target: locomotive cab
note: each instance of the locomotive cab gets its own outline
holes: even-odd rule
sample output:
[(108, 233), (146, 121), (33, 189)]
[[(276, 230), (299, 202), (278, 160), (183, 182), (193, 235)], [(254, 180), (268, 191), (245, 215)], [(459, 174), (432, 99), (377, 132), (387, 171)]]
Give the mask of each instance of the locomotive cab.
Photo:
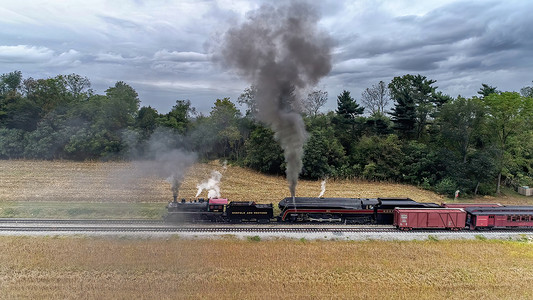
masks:
[(208, 205), (208, 211), (213, 212), (224, 212), (228, 203), (228, 199), (222, 199), (214, 198), (208, 200), (209, 204)]

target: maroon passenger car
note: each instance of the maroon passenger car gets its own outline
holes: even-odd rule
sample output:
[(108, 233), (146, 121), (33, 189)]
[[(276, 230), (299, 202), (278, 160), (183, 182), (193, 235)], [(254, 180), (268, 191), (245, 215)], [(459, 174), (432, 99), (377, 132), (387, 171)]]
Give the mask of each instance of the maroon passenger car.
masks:
[(468, 223), (471, 229), (479, 229), (506, 228), (526, 228), (533, 227), (533, 206), (503, 206), (501, 207), (485, 207), (483, 208), (477, 207), (466, 208), (468, 215)]

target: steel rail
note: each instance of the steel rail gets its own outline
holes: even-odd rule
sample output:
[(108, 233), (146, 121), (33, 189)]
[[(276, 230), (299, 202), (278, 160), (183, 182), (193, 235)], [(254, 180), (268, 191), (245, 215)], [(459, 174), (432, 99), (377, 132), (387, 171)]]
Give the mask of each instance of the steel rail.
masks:
[(71, 226), (67, 227), (63, 226), (8, 226), (0, 225), (0, 232), (10, 231), (31, 232), (89, 232), (93, 231), (98, 232), (189, 232), (234, 233), (238, 232), (241, 233), (320, 233), (331, 232), (335, 233), (346, 232), (400, 232), (393, 228), (319, 228), (293, 228), (259, 227), (140, 227), (120, 227), (102, 226), (98, 227), (92, 226)]
[(472, 231), (468, 230), (456, 231), (437, 229), (429, 229), (406, 231), (401, 231), (390, 225), (349, 225), (329, 224), (315, 224), (309, 223), (303, 224), (271, 223), (267, 225), (254, 223), (246, 224), (207, 223), (193, 224), (175, 224), (167, 223), (161, 220), (139, 219), (33, 219), (11, 218), (0, 218), (0, 232), (126, 232), (141, 232), (194, 233), (332, 233), (336, 234), (349, 233), (395, 233), (400, 234), (409, 233), (432, 234), (443, 234), (466, 233), (474, 234), (495, 233), (504, 233), (533, 234), (533, 228), (513, 229), (496, 229), (488, 231)]
[(159, 225), (163, 225), (166, 223), (162, 220), (144, 219), (41, 219), (19, 218), (0, 218), (0, 224), (12, 223), (21, 224), (37, 224), (35, 223), (44, 224), (111, 224), (132, 225), (136, 224)]
[(106, 226), (15, 226), (0, 225), (0, 232), (110, 232), (144, 232), (191, 233), (189, 232), (202, 233), (335, 233), (339, 234), (346, 233), (396, 233), (400, 235), (409, 233), (432, 234), (454, 234), (463, 233), (470, 234), (493, 233), (516, 233), (533, 234), (533, 229), (515, 229), (511, 230), (503, 229), (487, 231), (471, 231), (425, 230), (401, 231), (394, 228), (359, 227), (355, 228), (337, 227), (154, 227), (146, 226), (128, 227)]

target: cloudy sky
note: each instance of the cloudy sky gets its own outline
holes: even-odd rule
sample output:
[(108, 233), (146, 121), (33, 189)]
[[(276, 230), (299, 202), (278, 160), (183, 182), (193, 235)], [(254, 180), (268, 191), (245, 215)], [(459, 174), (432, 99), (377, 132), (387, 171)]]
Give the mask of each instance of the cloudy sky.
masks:
[[(256, 9), (266, 2), (279, 3), (284, 1), (207, 0), (134, 0), (130, 1), (32, 0), (24, 1), (0, 0), (0, 74), (20, 69), (25, 77), (43, 78), (74, 73), (90, 78), (94, 91), (101, 94), (117, 81), (125, 81), (138, 92), (142, 105), (150, 105), (163, 113), (168, 112), (178, 99), (189, 99), (200, 112), (208, 113), (216, 98), (230, 97), (234, 101), (249, 83), (242, 80), (230, 70), (226, 70), (211, 61), (210, 54), (220, 38), (227, 29), (244, 21), (248, 11)], [(441, 91), (454, 97), (475, 95), (483, 82), (507, 91), (517, 91), (533, 82), (533, 1), (524, 0), (516, 1), (346, 0), (313, 1), (321, 15), (320, 27), (334, 39), (332, 71), (316, 87), (328, 92), (329, 100), (325, 110), (335, 110), (337, 97), (345, 88), (359, 101), (363, 90), (382, 80), (388, 83), (393, 77), (408, 74), (420, 74), (434, 80)]]

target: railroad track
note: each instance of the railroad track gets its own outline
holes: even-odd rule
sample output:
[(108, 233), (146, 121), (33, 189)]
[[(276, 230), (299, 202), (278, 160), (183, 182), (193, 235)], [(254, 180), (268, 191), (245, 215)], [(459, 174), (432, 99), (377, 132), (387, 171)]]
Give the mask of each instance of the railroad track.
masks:
[(9, 223), (22, 224), (34, 224), (38, 223), (41, 224), (102, 224), (133, 225), (137, 224), (154, 225), (162, 225), (166, 223), (162, 220), (140, 219), (40, 219), (18, 218), (0, 218), (0, 225)]
[(292, 225), (272, 223), (268, 225), (248, 224), (241, 225), (225, 224), (214, 224), (210, 223), (204, 224), (184, 225), (170, 224), (163, 221), (155, 220), (131, 219), (116, 219), (112, 220), (104, 219), (99, 220), (73, 219), (9, 219), (0, 219), (0, 232), (4, 231), (37, 232), (149, 232), (174, 232), (178, 233), (183, 232), (228, 233), (292, 233), (345, 232), (375, 232), (398, 231), (391, 226), (361, 226), (353, 227), (343, 226), (341, 227), (330, 224), (318, 225)]
[(210, 233), (228, 234), (237, 233), (251, 234), (268, 233), (272, 234), (309, 233), (349, 234), (360, 233), (391, 233), (402, 235), (411, 233), (430, 234), (457, 234), (461, 233), (470, 234), (489, 234), (507, 233), (533, 235), (533, 229), (511, 230), (473, 231), (463, 231), (453, 232), (446, 230), (416, 230), (408, 232), (401, 231), (392, 226), (374, 225), (352, 225), (322, 224), (318, 225), (314, 224), (293, 225), (272, 223), (268, 225), (247, 224), (243, 225), (217, 224), (179, 225), (166, 223), (160, 220), (136, 219), (23, 219), (0, 219), (0, 232), (34, 232), (71, 233), (75, 232), (124, 233)]
[(350, 229), (344, 228), (281, 228), (239, 227), (154, 227), (119, 227), (97, 226), (71, 226), (67, 227), (47, 226), (0, 226), (0, 231), (35, 232), (145, 232), (147, 233), (152, 232), (187, 233), (185, 232), (222, 233), (335, 233), (378, 232), (399, 232), (393, 228), (354, 228)]

